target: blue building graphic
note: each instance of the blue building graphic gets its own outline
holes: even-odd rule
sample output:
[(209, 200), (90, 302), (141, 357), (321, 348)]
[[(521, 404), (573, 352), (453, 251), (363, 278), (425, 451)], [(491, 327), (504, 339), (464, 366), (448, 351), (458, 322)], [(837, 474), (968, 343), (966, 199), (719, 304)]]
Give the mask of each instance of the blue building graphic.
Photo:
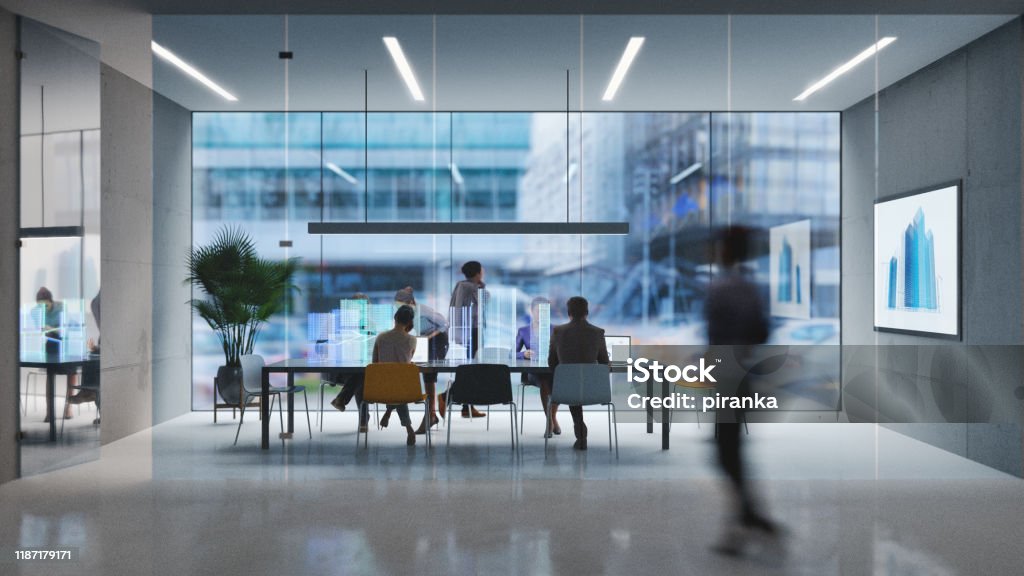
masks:
[(794, 302), (798, 304), (802, 303), (801, 275), (800, 265), (794, 263), (793, 250), (787, 238), (783, 236), (779, 262), (779, 276), (777, 301), (782, 302), (790, 303)]
[(913, 219), (904, 232), (901, 249), (889, 260), (887, 306), (891, 309), (901, 308), (911, 310), (938, 310), (938, 297), (934, 250), (934, 237), (932, 231), (927, 228), (923, 210), (919, 207)]

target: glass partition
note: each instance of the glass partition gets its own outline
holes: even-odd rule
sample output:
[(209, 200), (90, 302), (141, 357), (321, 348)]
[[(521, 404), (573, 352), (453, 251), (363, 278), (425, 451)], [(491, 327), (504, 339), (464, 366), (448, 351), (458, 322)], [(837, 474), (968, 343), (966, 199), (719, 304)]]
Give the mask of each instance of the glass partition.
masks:
[[(771, 260), (768, 238), (770, 229), (795, 222), (808, 222), (803, 245), (810, 262), (804, 269), (801, 313), (774, 313), (776, 343), (839, 343), (839, 114), (830, 112), (682, 113), (658, 112), (370, 112), (365, 120), (362, 112), (300, 113), (279, 113), (194, 113), (194, 242), (201, 243), (225, 223), (240, 224), (254, 235), (261, 253), (276, 254), (287, 221), (292, 255), (301, 257), (300, 291), (287, 324), (285, 317), (271, 320), (256, 349), (270, 360), (307, 354), (307, 313), (329, 313), (357, 291), (366, 294), (374, 304), (393, 304), (395, 291), (410, 285), (418, 301), (445, 314), (463, 261), (483, 262), (487, 287), (501, 301), (502, 321), (481, 334), (485, 348), (514, 347), (513, 324), (525, 325), (530, 301), (537, 296), (551, 300), (552, 323), (565, 322), (565, 301), (578, 293), (590, 299), (592, 320), (613, 334), (630, 334), (636, 344), (698, 343), (704, 341), (702, 303), (713, 272), (708, 244), (715, 228), (740, 223), (762, 230), (757, 256), (749, 263), (769, 300)], [(305, 233), (306, 221), (629, 221), (628, 236), (375, 236), (311, 236)], [(220, 359), (220, 347), (204, 323), (196, 321), (193, 409), (208, 409), (212, 402), (212, 376)], [(512, 321), (504, 318), (509, 300), (515, 303)], [(287, 124), (289, 137), (285, 162), (283, 128)]]
[(20, 49), (26, 56), (21, 60), (20, 175), (20, 348), (21, 370), (20, 387), (23, 476), (36, 474), (98, 457), (100, 413), (99, 331), (100, 327), (100, 82), (99, 45), (27, 19), (21, 19)]

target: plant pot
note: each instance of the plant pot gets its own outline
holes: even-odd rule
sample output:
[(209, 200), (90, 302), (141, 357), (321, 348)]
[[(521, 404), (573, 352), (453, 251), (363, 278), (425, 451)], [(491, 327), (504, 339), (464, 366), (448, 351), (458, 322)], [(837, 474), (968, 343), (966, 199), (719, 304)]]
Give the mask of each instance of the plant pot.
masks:
[(217, 392), (224, 401), (229, 404), (241, 404), (241, 392), (243, 373), (241, 366), (229, 366), (223, 365), (218, 368), (217, 375), (215, 379), (215, 385)]

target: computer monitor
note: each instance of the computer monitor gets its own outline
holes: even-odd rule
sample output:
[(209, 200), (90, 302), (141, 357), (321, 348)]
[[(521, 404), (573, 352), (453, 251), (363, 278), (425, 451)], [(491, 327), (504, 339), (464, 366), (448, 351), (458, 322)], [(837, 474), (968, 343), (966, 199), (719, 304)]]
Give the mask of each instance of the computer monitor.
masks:
[(630, 354), (631, 336), (611, 336), (605, 335), (605, 342), (608, 354), (609, 360), (614, 363), (625, 363)]
[(427, 337), (417, 337), (416, 348), (412, 360), (412, 362), (417, 364), (429, 362), (429, 341)]

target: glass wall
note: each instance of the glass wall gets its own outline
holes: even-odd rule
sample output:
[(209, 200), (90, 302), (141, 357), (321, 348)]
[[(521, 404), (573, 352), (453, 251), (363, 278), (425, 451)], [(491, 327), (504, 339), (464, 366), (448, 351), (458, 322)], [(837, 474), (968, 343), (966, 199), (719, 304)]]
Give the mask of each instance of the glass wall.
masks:
[[(99, 45), (27, 19), (21, 19), (20, 49), (26, 56), (21, 60), (20, 161), (20, 318), (19, 329), (22, 474), (32, 475), (98, 457), (99, 431), (100, 221), (100, 82)], [(55, 383), (48, 392), (47, 378)]]
[[(284, 258), (281, 240), (291, 240), (287, 255), (301, 257), (300, 295), (289, 315), (271, 320), (256, 346), (268, 361), (307, 354), (305, 313), (331, 311), (340, 299), (361, 291), (377, 303), (391, 303), (396, 290), (412, 285), (419, 301), (444, 312), (463, 261), (475, 259), (485, 264), (487, 287), (515, 289), (523, 322), (531, 298), (542, 295), (552, 300), (553, 323), (564, 322), (565, 300), (580, 293), (591, 301), (592, 320), (611, 334), (625, 334), (642, 344), (693, 344), (703, 342), (702, 305), (706, 288), (715, 271), (709, 259), (709, 240), (717, 227), (740, 223), (759, 230), (759, 241), (750, 265), (770, 302), (771, 276), (780, 272), (781, 237), (792, 250), (804, 245), (799, 298), (773, 309), (775, 343), (839, 343), (840, 114), (829, 112), (674, 113), (670, 112), (370, 112), (234, 113), (214, 112), (193, 114), (193, 242), (203, 244), (225, 223), (239, 224), (256, 238), (261, 255)], [(317, 221), (629, 221), (628, 236), (309, 236), (305, 223)], [(194, 322), (193, 409), (210, 409), (213, 396), (212, 377), (223, 360), (219, 343), (201, 319)]]

